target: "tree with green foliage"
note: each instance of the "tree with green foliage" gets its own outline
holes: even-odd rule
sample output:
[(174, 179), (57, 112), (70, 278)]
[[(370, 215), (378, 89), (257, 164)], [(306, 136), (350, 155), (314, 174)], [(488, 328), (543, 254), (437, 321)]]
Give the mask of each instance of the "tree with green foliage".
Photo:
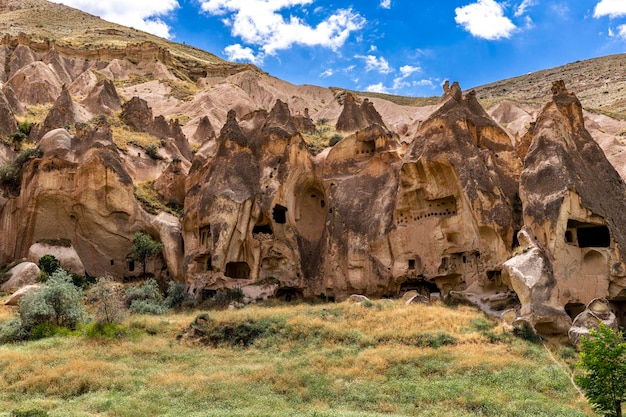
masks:
[(73, 285), (71, 275), (62, 269), (57, 269), (41, 287), (38, 291), (32, 291), (23, 296), (19, 302), (19, 312), (22, 324), (25, 328), (30, 329), (38, 325), (46, 323), (50, 323), (57, 326), (73, 329), (84, 318), (83, 295), (82, 290)]
[(41, 257), (38, 262), (38, 265), (40, 269), (45, 275), (46, 278), (51, 275), (59, 269), (61, 268), (61, 262), (54, 256), (50, 254), (46, 254)]
[(161, 252), (163, 245), (160, 243), (156, 242), (147, 234), (138, 231), (134, 236), (132, 242), (132, 258), (137, 261), (142, 263), (144, 276), (146, 274), (147, 260), (152, 257), (155, 256)]
[(576, 381), (585, 392), (585, 396), (594, 407), (605, 416), (612, 417), (622, 417), (622, 404), (626, 399), (626, 343), (621, 332), (616, 332), (602, 322), (597, 330), (591, 330), (589, 337), (582, 337), (580, 344), (580, 360), (578, 366), (586, 372), (581, 376), (576, 377)]

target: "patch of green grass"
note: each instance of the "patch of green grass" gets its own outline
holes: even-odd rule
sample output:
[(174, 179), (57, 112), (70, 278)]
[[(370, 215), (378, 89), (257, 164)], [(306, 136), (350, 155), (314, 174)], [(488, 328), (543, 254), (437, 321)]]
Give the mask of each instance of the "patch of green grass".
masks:
[[(283, 416), (328, 417), (437, 416), (568, 417), (593, 416), (592, 411), (570, 383), (568, 374), (552, 363), (546, 350), (515, 337), (492, 345), (481, 331), (501, 332), (501, 324), (488, 329), (481, 312), (462, 306), (451, 309), (436, 305), (405, 305), (398, 302), (384, 305), (381, 309), (352, 304), (290, 305), (280, 304), (249, 306), (243, 309), (210, 311), (201, 315), (218, 343), (201, 344), (197, 338), (176, 336), (185, 333), (196, 319), (198, 312), (180, 312), (157, 316), (134, 316), (124, 325), (135, 336), (116, 338), (57, 335), (46, 339), (0, 346), (0, 410), (41, 409), (53, 416)], [(456, 343), (441, 343), (438, 347), (417, 343), (420, 334), (426, 341), (453, 338)]]
[(160, 212), (164, 211), (179, 217), (180, 219), (182, 216), (182, 207), (166, 201), (155, 189), (153, 180), (138, 182), (134, 184), (134, 194), (138, 201), (140, 201), (145, 210), (152, 214), (157, 214)]

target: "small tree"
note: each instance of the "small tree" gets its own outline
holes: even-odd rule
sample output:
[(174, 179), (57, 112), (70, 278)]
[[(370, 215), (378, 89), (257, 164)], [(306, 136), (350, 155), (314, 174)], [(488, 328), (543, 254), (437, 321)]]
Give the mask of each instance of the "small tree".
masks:
[(97, 323), (108, 324), (118, 324), (122, 322), (126, 316), (127, 312), (123, 304), (122, 295), (114, 290), (114, 284), (112, 279), (108, 275), (98, 279), (89, 292), (91, 296), (91, 302), (96, 306), (95, 315), (95, 319)]
[(576, 382), (580, 385), (590, 403), (605, 416), (612, 417), (622, 417), (622, 402), (626, 400), (626, 343), (621, 332), (616, 332), (601, 322), (597, 330), (591, 330), (589, 337), (582, 337), (580, 344), (580, 359), (578, 366), (584, 369), (585, 374), (576, 378)]
[(147, 260), (161, 252), (163, 245), (160, 243), (154, 241), (148, 234), (137, 232), (134, 236), (132, 242), (132, 258), (137, 261), (142, 263), (143, 269), (144, 276), (146, 273)]
[(30, 292), (20, 299), (19, 306), (19, 312), (24, 328), (31, 329), (39, 324), (50, 323), (60, 327), (73, 328), (83, 319), (84, 314), (82, 290), (73, 285), (71, 275), (62, 269), (58, 269), (49, 278), (47, 282), (37, 291)]
[(40, 269), (45, 275), (46, 278), (56, 272), (56, 270), (61, 268), (61, 262), (54, 256), (50, 254), (46, 254), (41, 257), (38, 262), (38, 265)]

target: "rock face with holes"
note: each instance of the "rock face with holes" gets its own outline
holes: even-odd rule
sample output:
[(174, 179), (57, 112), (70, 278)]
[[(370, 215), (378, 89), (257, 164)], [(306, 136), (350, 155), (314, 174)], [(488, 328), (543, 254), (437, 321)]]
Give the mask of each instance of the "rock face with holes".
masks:
[(520, 227), (515, 179), (521, 167), (509, 137), (485, 112), (471, 93), (463, 98), (457, 83), (445, 91), (445, 95), (435, 111), (423, 124), (402, 162), (397, 197), (392, 216), (394, 227), (390, 232), (389, 245), (393, 261), (389, 267), (396, 285), (404, 289), (425, 288), (438, 289), (447, 294), (450, 290), (461, 291), (495, 292), (506, 290), (501, 281), (501, 265), (509, 256), (515, 229)]
[(217, 149), (213, 157), (207, 158), (201, 154), (196, 155), (188, 177), (183, 232), (185, 243), (184, 265), (190, 288), (197, 293), (238, 286), (243, 288), (245, 293), (256, 294), (268, 293), (263, 288), (280, 288), (287, 297), (301, 292), (306, 288), (302, 266), (317, 262), (313, 257), (303, 261), (302, 257), (315, 256), (302, 250), (306, 245), (303, 240), (319, 238), (316, 234), (318, 225), (310, 225), (309, 207), (302, 203), (315, 190), (321, 190), (321, 185), (315, 185), (312, 160), (299, 134), (295, 128), (287, 106), (279, 101), (266, 117), (257, 117), (243, 128), (239, 125), (234, 111), (230, 112), (217, 140)]
[[(561, 322), (567, 311), (571, 317), (593, 299), (603, 297), (614, 300), (619, 306), (626, 297), (626, 267), (621, 249), (626, 247), (626, 212), (624, 205), (626, 198), (626, 185), (608, 161), (600, 148), (584, 127), (581, 106), (575, 95), (567, 91), (562, 81), (553, 85), (553, 100), (544, 107), (533, 129), (529, 133), (532, 143), (525, 158), (520, 184), (520, 195), (524, 209), (524, 223), (532, 233), (543, 252), (543, 262), (549, 266), (550, 274), (542, 283), (541, 292), (533, 291), (529, 297), (522, 298), (522, 314), (542, 333), (563, 333), (567, 326)], [(555, 309), (552, 316), (538, 313), (544, 309)]]
[[(132, 182), (111, 140), (109, 127), (105, 125), (97, 128), (80, 131), (73, 137), (64, 129), (56, 129), (47, 133), (39, 143), (40, 156), (25, 163), (23, 167), (22, 183), (20, 193), (2, 204), (0, 210), (3, 238), (0, 244), (0, 258), (4, 261), (29, 256), (34, 262), (45, 253), (51, 253), (60, 258), (63, 266), (74, 273), (98, 276), (108, 274), (119, 279), (137, 274), (126, 262), (131, 253), (132, 235), (138, 231), (145, 231), (158, 238), (162, 230), (152, 224), (152, 217), (143, 210), (134, 195)], [(172, 257), (182, 257), (182, 242), (168, 240)], [(34, 242), (51, 240), (71, 242), (70, 248), (49, 246), (44, 243), (31, 246)], [(147, 269), (156, 276), (161, 275), (161, 265), (152, 265)], [(166, 255), (166, 263), (175, 265), (183, 263), (169, 259)], [(176, 269), (171, 267), (171, 272), (174, 276)], [(178, 279), (183, 279), (179, 272)]]

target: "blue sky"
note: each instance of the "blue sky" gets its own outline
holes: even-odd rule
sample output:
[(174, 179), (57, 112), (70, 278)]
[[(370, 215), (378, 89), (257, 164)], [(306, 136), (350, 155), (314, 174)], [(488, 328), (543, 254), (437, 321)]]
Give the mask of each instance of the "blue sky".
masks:
[(450, 0), (444, 1), (394, 0), (108, 0), (97, 2), (90, 0), (55, 0), (109, 20), (192, 45), (233, 61), (253, 63), (272, 75), (295, 84), (311, 84), (412, 96), (440, 95), (442, 81), (458, 81), (466, 89), (499, 80), (584, 59), (623, 52), (626, 48), (626, 0)]

